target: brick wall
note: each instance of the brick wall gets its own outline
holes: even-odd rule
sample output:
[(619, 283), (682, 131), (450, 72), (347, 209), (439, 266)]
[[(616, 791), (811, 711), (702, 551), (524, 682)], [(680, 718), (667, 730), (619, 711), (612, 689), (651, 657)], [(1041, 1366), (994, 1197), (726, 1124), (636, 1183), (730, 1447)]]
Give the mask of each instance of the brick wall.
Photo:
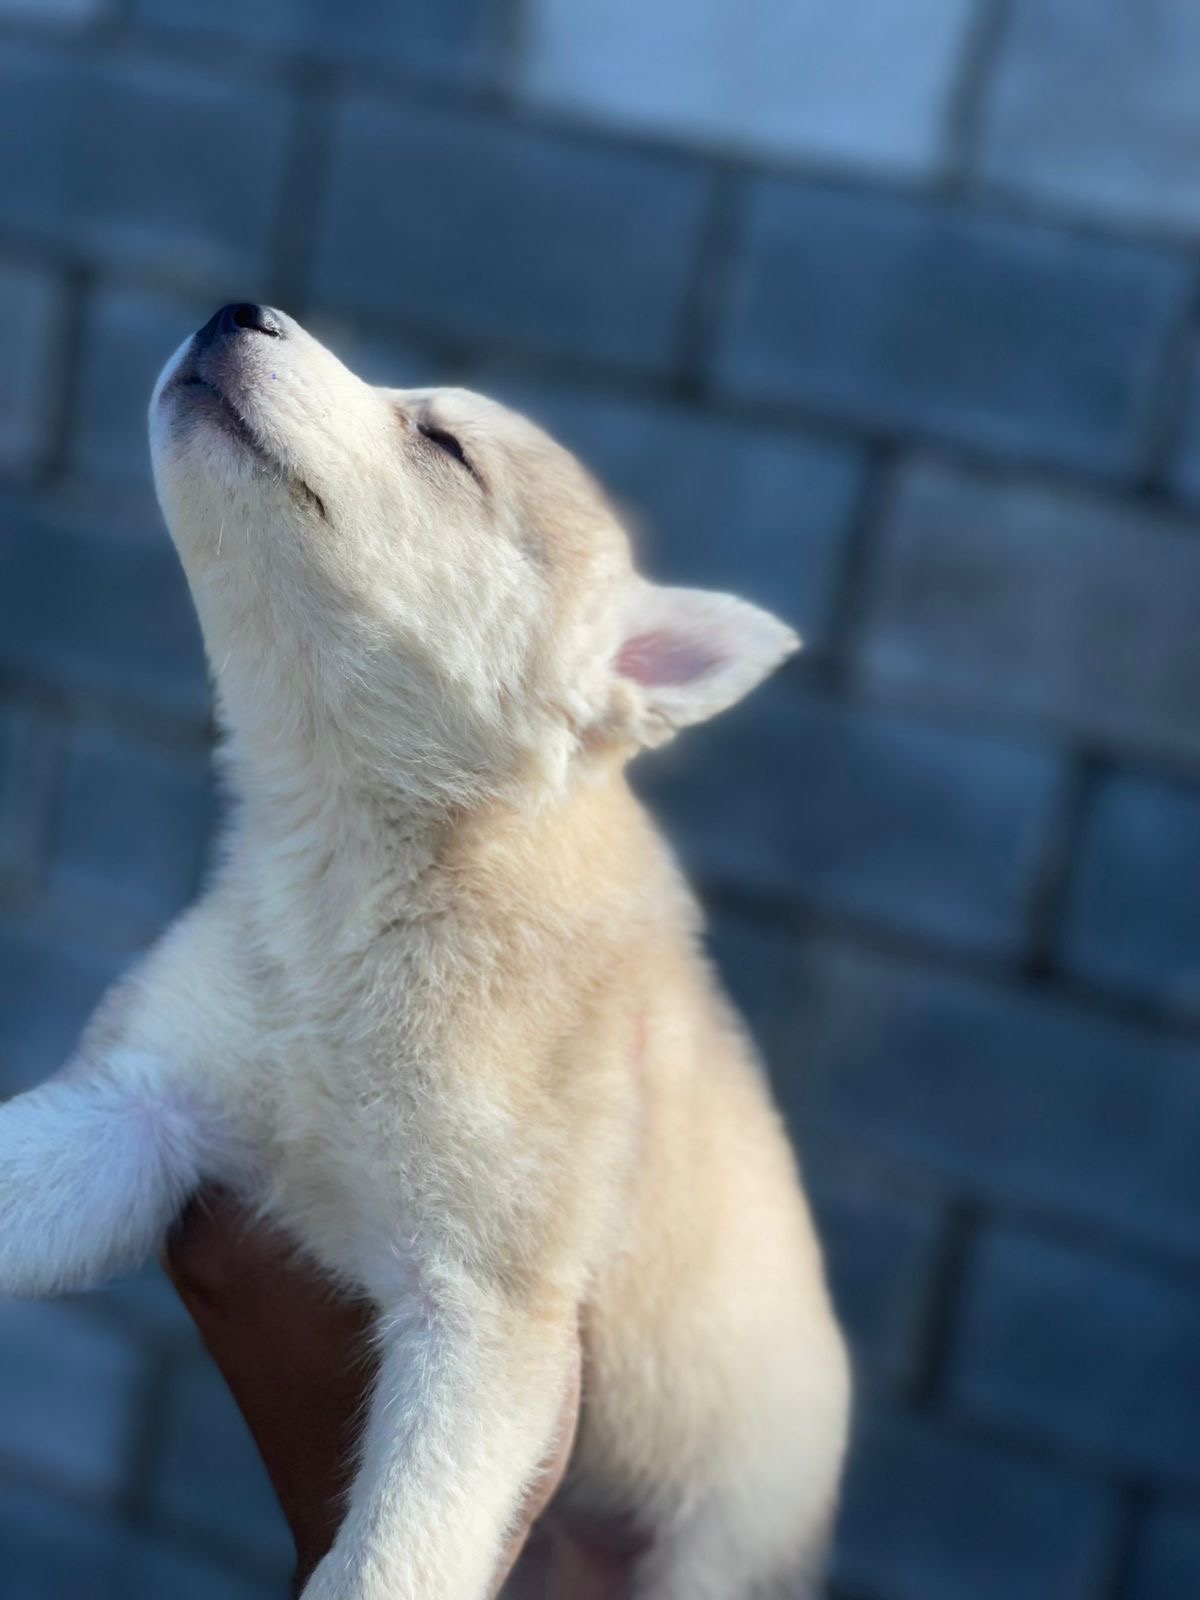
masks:
[[(672, 823), (712, 907), (715, 949), (760, 1038), (805, 1155), (861, 1377), (861, 1415), (835, 1564), (839, 1600), (1189, 1600), (1200, 1591), (1200, 553), (1200, 300), (1200, 10), (1189, 0), (661, 0), (257, 0), (0, 0), (0, 775), (0, 1092), (18, 1091), (58, 1064), (103, 985), (196, 890), (213, 816), (204, 668), (186, 594), (149, 494), (142, 412), (167, 352), (222, 300), (260, 298), (298, 312), (372, 376), (463, 379), (519, 400), (586, 456), (646, 523), (647, 564), (663, 576), (735, 587), (796, 621), (811, 649), (741, 711), (645, 765), (644, 785)], [(280, 1595), (287, 1545), (241, 1424), (160, 1281), (151, 1273), (86, 1301), (0, 1308), (0, 1563), (4, 1596)]]

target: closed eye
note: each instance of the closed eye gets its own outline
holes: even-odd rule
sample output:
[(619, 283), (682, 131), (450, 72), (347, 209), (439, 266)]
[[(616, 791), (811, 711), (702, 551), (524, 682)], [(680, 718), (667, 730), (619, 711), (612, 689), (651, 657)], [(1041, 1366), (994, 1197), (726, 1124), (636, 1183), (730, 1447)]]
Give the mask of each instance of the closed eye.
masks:
[(457, 460), (469, 471), (473, 471), (460, 442), (457, 437), (445, 430), (428, 423), (418, 423), (418, 430), (423, 436), (440, 449)]

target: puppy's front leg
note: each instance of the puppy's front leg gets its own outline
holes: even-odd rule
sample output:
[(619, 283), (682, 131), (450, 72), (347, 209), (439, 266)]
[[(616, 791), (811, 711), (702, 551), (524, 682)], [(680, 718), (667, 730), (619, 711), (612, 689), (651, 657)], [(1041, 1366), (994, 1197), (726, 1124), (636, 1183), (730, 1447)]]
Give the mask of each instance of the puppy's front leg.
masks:
[(56, 1079), (0, 1108), (0, 1296), (39, 1296), (88, 1287), (148, 1258), (200, 1173), (203, 1132), (191, 1106), (172, 1090), (162, 1062), (132, 1053), (106, 1062), (102, 1069)]
[(525, 1492), (553, 1444), (577, 1360), (575, 1306), (518, 1308), (498, 1289), (462, 1282), (389, 1309), (380, 1322), (381, 1360), (345, 1521), (334, 1545), (304, 1590), (303, 1600), (485, 1600)]
[(87, 1287), (143, 1262), (159, 1244), (182, 1201), (202, 1177), (228, 1174), (232, 1151), (224, 1133), (215, 1080), (238, 1048), (241, 1011), (225, 925), (215, 905), (201, 904), (186, 916), (103, 1003), (74, 1060), (56, 1078), (0, 1107), (0, 1296), (38, 1296)]

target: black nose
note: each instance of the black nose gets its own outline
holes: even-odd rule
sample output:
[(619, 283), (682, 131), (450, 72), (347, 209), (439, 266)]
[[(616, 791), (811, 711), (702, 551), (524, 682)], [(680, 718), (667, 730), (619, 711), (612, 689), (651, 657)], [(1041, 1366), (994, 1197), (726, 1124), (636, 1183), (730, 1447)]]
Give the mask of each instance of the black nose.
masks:
[(272, 308), (250, 303), (236, 303), (223, 306), (195, 335), (194, 348), (199, 351), (243, 331), (253, 331), (272, 337), (282, 337), (284, 328), (279, 313)]

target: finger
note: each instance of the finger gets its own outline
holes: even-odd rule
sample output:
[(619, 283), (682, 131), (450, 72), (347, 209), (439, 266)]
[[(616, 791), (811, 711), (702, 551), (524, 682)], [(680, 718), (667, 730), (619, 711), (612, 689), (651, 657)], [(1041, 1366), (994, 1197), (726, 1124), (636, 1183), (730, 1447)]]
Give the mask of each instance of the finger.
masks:
[(249, 1426), (294, 1537), (300, 1576), (304, 1577), (331, 1546), (341, 1520), (345, 1492), (351, 1478), (357, 1427), (375, 1373), (369, 1336), (372, 1311), (363, 1303), (336, 1297), (325, 1278), (298, 1259), (288, 1242), (268, 1228), (251, 1224), (234, 1198), (219, 1191), (209, 1191), (190, 1207), (168, 1242), (164, 1265)]
[[(168, 1240), (163, 1263), (250, 1427), (298, 1547), (297, 1583), (301, 1584), (332, 1544), (343, 1515), (345, 1493), (352, 1477), (355, 1441), (377, 1367), (369, 1339), (373, 1311), (366, 1303), (337, 1297), (323, 1276), (305, 1264), (280, 1234), (251, 1220), (230, 1193), (210, 1188), (190, 1204)], [(580, 1398), (580, 1354), (577, 1346), (552, 1447), (530, 1485), (501, 1560), (493, 1593), (499, 1590), (519, 1556), (530, 1531), (561, 1483), (574, 1442)]]

